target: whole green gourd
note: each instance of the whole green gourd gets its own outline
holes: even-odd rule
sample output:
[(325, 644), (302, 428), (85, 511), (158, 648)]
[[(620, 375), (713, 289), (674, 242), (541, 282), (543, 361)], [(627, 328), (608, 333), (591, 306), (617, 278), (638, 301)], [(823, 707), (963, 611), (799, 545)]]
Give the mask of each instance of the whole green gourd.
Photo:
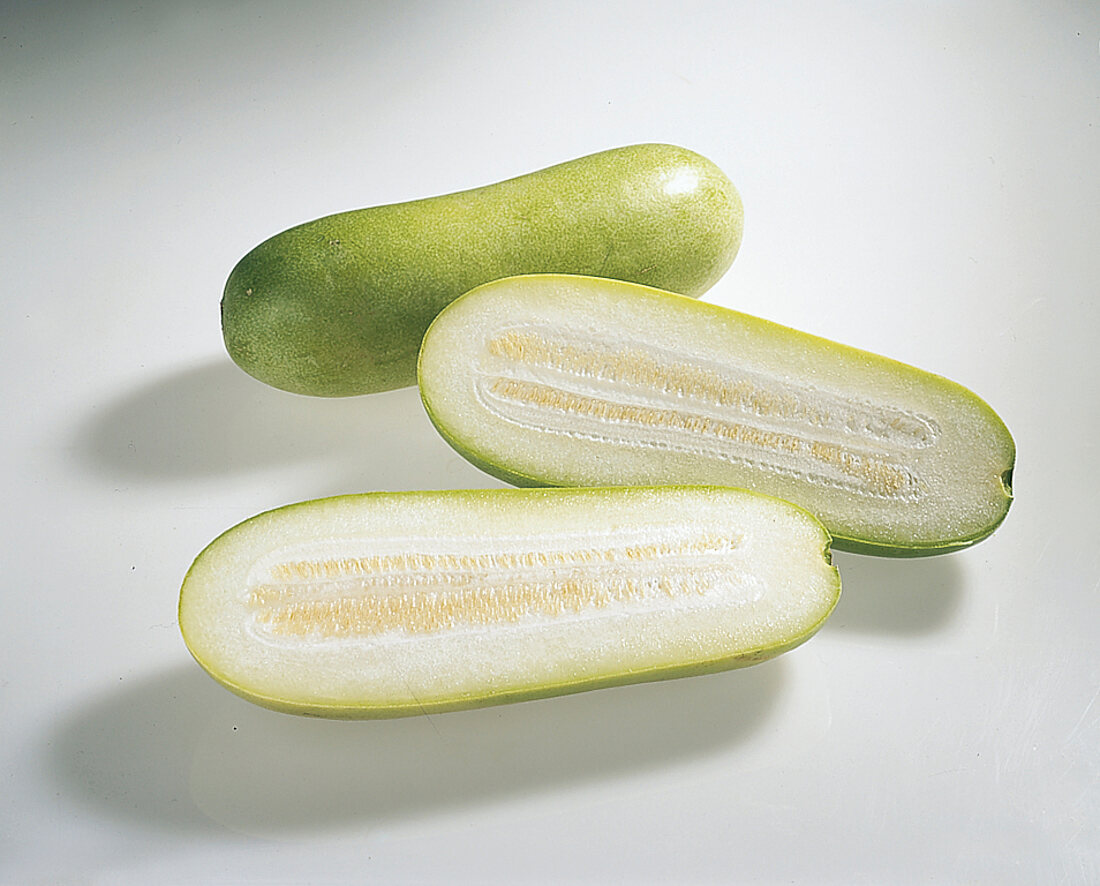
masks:
[(643, 144), (609, 150), (484, 187), (431, 198), (340, 213), (298, 225), (261, 243), (241, 259), (228, 278), (221, 304), (223, 336), (229, 355), (243, 370), (275, 388), (322, 397), (358, 395), (416, 384), (416, 356), (424, 333), (436, 314), (459, 295), (483, 283), (512, 275), (551, 272), (588, 275), (632, 281), (690, 296), (700, 296), (728, 269), (740, 246), (743, 216), (740, 197), (728, 178), (708, 159), (678, 146)]

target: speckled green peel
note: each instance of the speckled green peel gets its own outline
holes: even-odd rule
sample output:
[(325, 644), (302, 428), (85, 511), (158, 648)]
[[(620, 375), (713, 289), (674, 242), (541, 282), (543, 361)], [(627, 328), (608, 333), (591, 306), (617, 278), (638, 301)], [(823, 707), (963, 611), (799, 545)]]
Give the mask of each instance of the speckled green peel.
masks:
[(747, 666), (773, 657), (802, 643), (818, 630), (837, 603), (841, 583), (830, 561), (828, 533), (808, 512), (775, 498), (719, 487), (639, 487), (372, 493), (304, 502), (259, 515), (222, 534), (199, 555), (186, 576), (180, 594), (179, 625), (193, 657), (222, 685), (253, 702), (286, 712), (338, 718), (379, 718), (466, 708)]
[(486, 283), (442, 311), (425, 336), (420, 357), (420, 393), (431, 420), (452, 446), (481, 469), (516, 485), (582, 486), (710, 483), (750, 488), (798, 503), (818, 516), (830, 531), (835, 548), (891, 556), (920, 556), (958, 550), (987, 537), (1006, 516), (1011, 500), (1014, 442), (996, 413), (973, 393), (942, 377), (724, 308), (625, 282), (561, 275), (534, 275)]
[(510, 275), (544, 272), (574, 273), (629, 280), (697, 297), (715, 283), (734, 260), (742, 237), (742, 205), (736, 189), (713, 163), (693, 152), (671, 145), (643, 144), (606, 151), (482, 188), (410, 202), (346, 212), (302, 224), (266, 240), (241, 259), (228, 278), (221, 305), (223, 336), (230, 357), (247, 372), (274, 387), (310, 395), (349, 396), (416, 384), (415, 362), (422, 335), (435, 315), (450, 301), (479, 284)]

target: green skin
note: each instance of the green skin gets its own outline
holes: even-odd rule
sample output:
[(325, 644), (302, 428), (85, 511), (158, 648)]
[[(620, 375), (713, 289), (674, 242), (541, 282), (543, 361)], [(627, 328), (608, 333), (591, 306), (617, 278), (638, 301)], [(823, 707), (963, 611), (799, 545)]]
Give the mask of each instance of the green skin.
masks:
[[(711, 304), (687, 300), (676, 295), (618, 281), (592, 280), (593, 296), (602, 291), (607, 297), (627, 298), (636, 305), (647, 299), (654, 305), (653, 321), (657, 326), (666, 321), (660, 311), (685, 312), (695, 315), (698, 323), (717, 326), (729, 322), (751, 327), (756, 336), (797, 341), (802, 349), (818, 354), (825, 365), (833, 355), (875, 365), (878, 371), (909, 378), (918, 385), (956, 392), (956, 396), (977, 405), (986, 417), (990, 442), (1000, 454), (999, 483), (996, 487), (995, 516), (967, 533), (928, 538), (899, 537), (883, 530), (873, 537), (852, 531), (840, 517), (817, 514), (830, 532), (833, 549), (867, 555), (912, 558), (950, 553), (969, 547), (991, 535), (1005, 519), (1013, 499), (1012, 476), (1015, 460), (1015, 446), (1010, 433), (993, 410), (970, 391), (952, 381), (895, 361)], [(419, 368), (422, 401), (429, 418), (444, 440), (470, 463), (486, 473), (517, 487), (576, 486), (576, 478), (542, 475), (533, 470), (500, 463), (471, 445), (448, 422), (425, 392), (427, 388), (422, 359)], [(606, 471), (599, 482), (630, 484), (667, 482), (667, 477), (658, 476), (617, 479)], [(766, 478), (762, 477), (759, 490), (805, 505), (796, 494), (776, 492), (766, 486)], [(523, 285), (522, 281), (495, 281), (480, 288), (486, 292), (498, 287)], [(751, 479), (734, 484), (726, 478), (716, 478), (712, 481), (758, 488)], [(532, 277), (531, 284), (540, 285), (540, 277)], [(552, 280), (555, 275), (541, 275), (541, 280)], [(438, 323), (447, 323), (446, 311)], [(477, 290), (468, 295), (476, 299)]]
[(241, 259), (228, 278), (221, 304), (222, 335), (231, 358), (245, 371), (275, 388), (317, 396), (352, 396), (416, 384), (416, 355), (424, 332), (437, 313), (459, 295), (483, 283), (512, 275), (548, 272), (572, 273), (628, 280), (695, 297), (713, 285), (731, 265), (741, 242), (743, 212), (740, 197), (726, 176), (711, 161), (680, 147), (645, 143), (605, 151), (485, 187), (432, 198), (341, 213), (302, 224), (266, 240)]
[[(706, 674), (745, 667), (764, 662), (797, 647), (815, 635), (827, 621), (839, 599), (841, 585), (838, 569), (830, 565), (834, 589), (830, 604), (815, 622), (799, 633), (759, 647), (742, 649), (732, 655), (688, 661), (679, 664), (578, 679), (574, 681), (529, 686), (508, 691), (494, 690), (414, 704), (373, 704), (366, 699), (345, 703), (291, 699), (264, 694), (227, 676), (217, 665), (205, 659), (202, 651), (193, 648), (187, 631), (192, 618), (188, 588), (200, 571), (209, 571), (211, 561), (236, 555), (234, 538), (240, 530), (255, 522), (292, 517), (297, 512), (307, 516), (312, 509), (349, 504), (375, 496), (434, 497), (459, 501), (465, 498), (512, 500), (511, 507), (538, 507), (543, 495), (568, 495), (583, 509), (586, 499), (631, 492), (622, 488), (591, 488), (564, 490), (456, 490), (421, 492), (351, 494), (297, 503), (262, 513), (224, 532), (200, 553), (185, 576), (180, 596), (178, 618), (184, 638), (199, 665), (222, 686), (245, 699), (260, 706), (285, 713), (335, 719), (383, 719), (467, 709), (563, 695), (603, 688)], [(821, 528), (821, 555), (826, 564), (831, 564), (830, 539), (826, 529), (798, 506), (774, 498), (779, 507), (798, 512)], [(714, 492), (725, 494), (732, 491), (712, 486)], [(749, 493), (760, 500), (772, 497)], [(694, 487), (705, 493), (709, 487)]]

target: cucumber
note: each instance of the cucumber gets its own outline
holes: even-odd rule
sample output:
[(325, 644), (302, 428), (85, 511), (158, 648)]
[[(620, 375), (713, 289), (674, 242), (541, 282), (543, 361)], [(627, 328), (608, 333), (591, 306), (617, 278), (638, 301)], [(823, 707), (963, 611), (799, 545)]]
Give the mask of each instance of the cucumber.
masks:
[(1015, 447), (1006, 426), (986, 403), (960, 385), (918, 369), (711, 304), (628, 283), (557, 275), (535, 275), (493, 282), (470, 292), (441, 313), (424, 338), (419, 367), (421, 398), (434, 425), (458, 452), (486, 471), (513, 484), (565, 486), (714, 484), (746, 487), (795, 502), (815, 514), (831, 532), (834, 548), (882, 555), (915, 556), (957, 550), (987, 537), (1003, 520), (1010, 506)]
[(390, 717), (486, 705), (750, 665), (795, 647), (817, 631), (837, 602), (841, 584), (830, 559), (828, 534), (812, 516), (789, 503), (740, 490), (701, 487), (377, 492), (293, 504), (249, 519), (215, 539), (195, 560), (180, 591), (179, 624), (186, 643), (201, 666), (227, 688), (258, 704), (286, 712), (338, 718)]
[(742, 231), (742, 204), (735, 187), (713, 163), (693, 152), (670, 145), (644, 144), (608, 150), (482, 188), (416, 201), (357, 210), (310, 221), (269, 238), (244, 256), (230, 274), (221, 303), (223, 338), (229, 355), (246, 372), (274, 387), (312, 396), (351, 396), (416, 384), (416, 357), (422, 336), (434, 316), (450, 301), (479, 284), (511, 275), (541, 272), (576, 273), (634, 281), (697, 297), (719, 280), (738, 252)]

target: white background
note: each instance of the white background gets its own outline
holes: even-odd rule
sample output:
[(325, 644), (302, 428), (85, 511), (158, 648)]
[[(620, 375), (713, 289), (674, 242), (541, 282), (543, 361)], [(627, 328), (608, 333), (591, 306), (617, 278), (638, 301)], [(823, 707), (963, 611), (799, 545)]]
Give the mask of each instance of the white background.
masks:
[[(0, 10), (0, 272), (4, 395), (0, 644), (0, 883), (574, 882), (1082, 884), (1100, 882), (1097, 446), (1100, 309), (1100, 7), (1090, 2), (934, 2), (319, 3), (7, 3)], [(294, 500), (347, 491), (499, 485), (457, 458), (429, 427), (414, 389), (347, 400), (313, 400), (270, 390), (235, 368), (222, 349), (217, 306), (227, 272), (252, 245), (283, 228), (330, 212), (473, 187), (616, 145), (671, 141), (708, 155), (736, 181), (746, 205), (745, 242), (731, 271), (705, 298), (945, 374), (976, 391), (1000, 413), (1017, 440), (1016, 501), (1002, 529), (977, 547), (946, 557), (900, 562), (838, 554), (846, 590), (832, 621), (807, 646), (752, 670), (390, 723), (313, 721), (267, 712), (224, 692), (190, 660), (174, 617), (179, 584), (194, 555), (221, 530), (259, 511)]]

